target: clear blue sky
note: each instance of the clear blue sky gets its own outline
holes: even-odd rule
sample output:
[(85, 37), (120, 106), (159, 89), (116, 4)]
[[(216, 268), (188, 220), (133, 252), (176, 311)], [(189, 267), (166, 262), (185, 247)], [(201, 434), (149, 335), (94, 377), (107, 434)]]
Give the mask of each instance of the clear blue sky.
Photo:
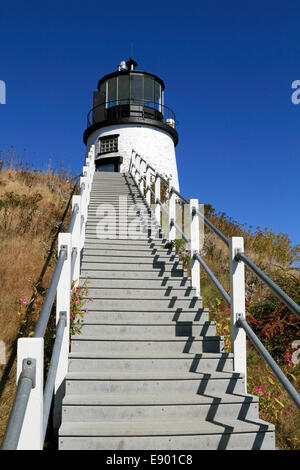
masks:
[(179, 144), (176, 149), (181, 191), (187, 197), (195, 197), (247, 225), (273, 228), (277, 232), (287, 233), (295, 244), (300, 242), (299, 191), (300, 158), (300, 106), (291, 103), (291, 82), (300, 78), (300, 1), (237, 1), (233, 0), (141, 2), (140, 0), (105, 2), (87, 0), (13, 1), (0, 3), (0, 79), (5, 81), (7, 88), (7, 104), (0, 106), (0, 150), (14, 145), (20, 154), (25, 147), (29, 160), (39, 168), (47, 168), (50, 156), (53, 164), (62, 160), (66, 166), (80, 172), (84, 153), (83, 134), (88, 110), (92, 107), (92, 94), (100, 77), (115, 70), (119, 61), (128, 59), (133, 41), (134, 55), (139, 64), (138, 68), (159, 75), (166, 83), (165, 103), (175, 111), (178, 121)]

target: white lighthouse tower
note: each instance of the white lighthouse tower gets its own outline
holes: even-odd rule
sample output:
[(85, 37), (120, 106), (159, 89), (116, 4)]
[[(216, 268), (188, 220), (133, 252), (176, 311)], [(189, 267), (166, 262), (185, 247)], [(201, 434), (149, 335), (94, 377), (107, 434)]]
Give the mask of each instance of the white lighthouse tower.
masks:
[(136, 70), (137, 64), (131, 56), (129, 61), (120, 63), (117, 71), (104, 76), (98, 83), (98, 91), (94, 92), (92, 109), (88, 114), (87, 126), (83, 139), (87, 147), (87, 154), (92, 145), (95, 145), (95, 159), (97, 171), (116, 172), (127, 172), (129, 168), (132, 150), (143, 156), (149, 164), (159, 172), (172, 180), (172, 185), (179, 190), (175, 150), (178, 140), (178, 135), (176, 129), (176, 118), (174, 112), (164, 104), (164, 96), (165, 86), (163, 81), (156, 75), (146, 72)]

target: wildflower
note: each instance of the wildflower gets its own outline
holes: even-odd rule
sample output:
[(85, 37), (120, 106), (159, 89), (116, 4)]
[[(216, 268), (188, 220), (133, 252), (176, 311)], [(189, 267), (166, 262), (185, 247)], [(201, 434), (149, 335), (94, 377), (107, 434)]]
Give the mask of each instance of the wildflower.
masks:
[(258, 365), (257, 368), (259, 370), (261, 370), (261, 366)]
[(287, 366), (291, 366), (291, 356), (292, 356), (290, 351), (287, 350), (285, 353), (284, 358), (286, 362), (289, 365)]
[(254, 391), (255, 395), (256, 394), (262, 395), (263, 394), (262, 387), (260, 386), (255, 386)]
[(267, 392), (266, 391), (265, 396), (268, 400), (270, 398), (270, 394), (271, 393)]
[(288, 412), (288, 411), (286, 411), (284, 412), (287, 417), (289, 413)]

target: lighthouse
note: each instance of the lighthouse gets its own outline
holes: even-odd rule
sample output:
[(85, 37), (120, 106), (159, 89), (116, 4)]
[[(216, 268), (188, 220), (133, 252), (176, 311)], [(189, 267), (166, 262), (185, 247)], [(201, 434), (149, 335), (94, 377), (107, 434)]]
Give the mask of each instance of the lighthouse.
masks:
[(115, 72), (106, 75), (99, 80), (97, 90), (93, 94), (93, 108), (88, 112), (87, 125), (83, 138), (88, 153), (93, 145), (95, 149), (95, 157), (96, 171), (103, 172), (128, 172), (131, 160), (132, 150), (144, 156), (149, 165), (153, 166), (158, 172), (171, 180), (174, 187), (179, 190), (175, 148), (178, 143), (178, 134), (176, 128), (176, 116), (172, 109), (165, 105), (165, 85), (162, 79), (151, 73), (137, 70), (137, 62), (131, 57), (127, 62), (122, 61)]

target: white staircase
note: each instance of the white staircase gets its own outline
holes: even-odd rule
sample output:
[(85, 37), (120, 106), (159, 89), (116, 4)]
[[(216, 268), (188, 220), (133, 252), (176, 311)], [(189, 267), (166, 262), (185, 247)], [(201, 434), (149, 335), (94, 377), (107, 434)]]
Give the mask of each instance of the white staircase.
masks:
[[(223, 338), (216, 336), (216, 324), (209, 320), (208, 311), (203, 308), (201, 298), (197, 297), (183, 268), (174, 252), (165, 248), (166, 240), (146, 230), (134, 238), (124, 238), (123, 221), (128, 211), (123, 197), (127, 197), (128, 206), (138, 202), (147, 207), (131, 175), (116, 173), (94, 173), (81, 266), (81, 281), (88, 279), (90, 295), (94, 300), (87, 303), (88, 312), (84, 317), (81, 333), (72, 337), (69, 370), (65, 380), (65, 394), (62, 410), (62, 422), (59, 432), (59, 448), (63, 450), (74, 449), (122, 450), (145, 449), (153, 450), (198, 449), (275, 449), (274, 426), (258, 418), (258, 398), (244, 393), (244, 376), (233, 371), (233, 356), (224, 352)], [(113, 239), (99, 239), (96, 232), (98, 223), (97, 208), (102, 203), (113, 205), (117, 211), (117, 236)], [(129, 223), (139, 214), (132, 214)], [(122, 200), (119, 211), (119, 195)]]

